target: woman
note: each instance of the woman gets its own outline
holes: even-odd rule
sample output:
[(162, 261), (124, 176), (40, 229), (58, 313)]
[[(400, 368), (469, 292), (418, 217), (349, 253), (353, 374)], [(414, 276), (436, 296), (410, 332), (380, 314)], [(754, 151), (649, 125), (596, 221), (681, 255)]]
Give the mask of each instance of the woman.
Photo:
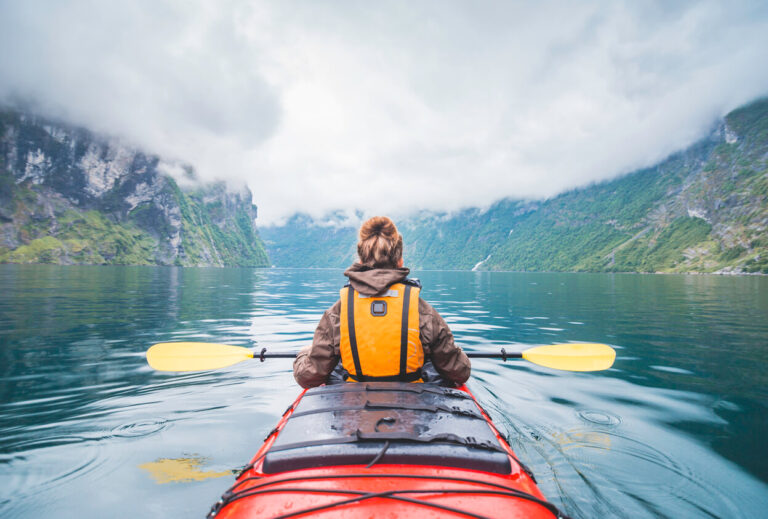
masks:
[(359, 232), (358, 252), (359, 260), (344, 272), (350, 281), (341, 291), (339, 300), (324, 313), (314, 335), (313, 343), (300, 351), (294, 362), (294, 377), (303, 388), (313, 387), (326, 383), (341, 359), (343, 379), (350, 381), (425, 381), (430, 363), (444, 379), (456, 384), (464, 383), (470, 376), (470, 360), (454, 342), (452, 333), (442, 317), (429, 304), (419, 297), (420, 287), (419, 281), (407, 279), (410, 269), (403, 267), (403, 240), (391, 218), (379, 216), (371, 218), (363, 224)]

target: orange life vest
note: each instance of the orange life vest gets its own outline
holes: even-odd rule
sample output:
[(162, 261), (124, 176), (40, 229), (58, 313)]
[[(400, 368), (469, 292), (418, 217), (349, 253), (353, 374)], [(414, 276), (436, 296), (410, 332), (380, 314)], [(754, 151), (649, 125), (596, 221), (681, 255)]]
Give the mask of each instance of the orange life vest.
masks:
[(418, 305), (420, 288), (407, 283), (398, 283), (390, 286), (388, 292), (380, 296), (368, 297), (357, 292), (349, 285), (340, 290), (341, 305), (340, 326), (340, 349), (342, 365), (349, 375), (349, 381), (397, 381), (422, 382), (420, 369), (424, 363), (424, 354), (419, 335), (419, 316)]

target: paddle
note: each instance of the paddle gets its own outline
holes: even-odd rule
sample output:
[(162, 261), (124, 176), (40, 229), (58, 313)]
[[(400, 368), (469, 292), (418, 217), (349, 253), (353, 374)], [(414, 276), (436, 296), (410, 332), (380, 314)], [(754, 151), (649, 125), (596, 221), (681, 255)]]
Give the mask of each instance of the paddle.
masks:
[[(262, 362), (267, 358), (295, 358), (296, 353), (270, 353), (264, 348), (258, 353), (243, 347), (222, 344), (195, 342), (156, 343), (147, 352), (147, 361), (152, 368), (162, 371), (192, 371), (211, 370), (226, 367), (248, 359), (259, 358)], [(615, 360), (615, 351), (609, 345), (593, 343), (571, 343), (547, 345), (534, 347), (521, 352), (508, 353), (503, 349), (497, 353), (466, 352), (469, 358), (500, 358), (505, 361), (509, 358), (521, 358), (538, 365), (565, 371), (598, 371), (610, 368)]]

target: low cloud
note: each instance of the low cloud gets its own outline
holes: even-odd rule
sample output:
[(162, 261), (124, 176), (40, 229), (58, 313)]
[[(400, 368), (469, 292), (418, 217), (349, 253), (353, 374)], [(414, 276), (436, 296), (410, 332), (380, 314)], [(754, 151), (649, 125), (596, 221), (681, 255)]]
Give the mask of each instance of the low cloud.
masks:
[(0, 97), (30, 104), (39, 111), (124, 138), (148, 150), (192, 163), (203, 178), (241, 179), (251, 187), (263, 222), (276, 221), (297, 210), (317, 215), (329, 210), (400, 213), (419, 208), (442, 210), (487, 205), (502, 197), (542, 197), (648, 165), (706, 135), (720, 115), (768, 91), (768, 5), (762, 2), (621, 3), (612, 1), (515, 3), (415, 2), (208, 2), (152, 1), (113, 3), (51, 1), (0, 3)]

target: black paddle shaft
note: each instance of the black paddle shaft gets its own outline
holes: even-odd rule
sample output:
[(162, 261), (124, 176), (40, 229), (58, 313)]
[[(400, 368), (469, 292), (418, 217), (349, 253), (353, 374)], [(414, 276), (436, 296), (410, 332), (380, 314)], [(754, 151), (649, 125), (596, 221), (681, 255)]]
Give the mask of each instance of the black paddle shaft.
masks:
[(254, 358), (258, 358), (262, 363), (268, 358), (295, 358), (297, 355), (297, 353), (292, 353), (288, 352), (284, 353), (267, 353), (267, 348), (262, 348), (258, 356), (254, 351)]
[(470, 352), (466, 353), (467, 357), (472, 358), (501, 358), (504, 362), (508, 359), (512, 359), (523, 358), (523, 352), (512, 352), (508, 353), (503, 347), (500, 352), (494, 353)]
[[(505, 362), (507, 359), (522, 358), (524, 355), (520, 352), (512, 352), (508, 353), (503, 347), (500, 352), (485, 353), (481, 352), (467, 352), (466, 355), (470, 358), (500, 358)], [(263, 348), (258, 355), (254, 353), (254, 358), (258, 358), (262, 362), (268, 358), (295, 358), (297, 353), (267, 353), (267, 348)]]

